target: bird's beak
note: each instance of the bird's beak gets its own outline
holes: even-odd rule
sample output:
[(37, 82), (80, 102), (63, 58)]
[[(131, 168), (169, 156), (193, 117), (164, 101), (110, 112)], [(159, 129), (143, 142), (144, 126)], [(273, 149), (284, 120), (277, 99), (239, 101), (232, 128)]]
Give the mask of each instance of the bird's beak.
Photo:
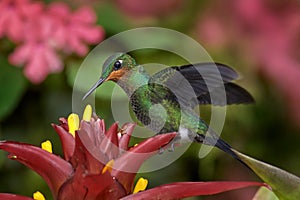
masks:
[(91, 88), (84, 96), (82, 100), (84, 100), (98, 87), (106, 80), (104, 78), (100, 78)]

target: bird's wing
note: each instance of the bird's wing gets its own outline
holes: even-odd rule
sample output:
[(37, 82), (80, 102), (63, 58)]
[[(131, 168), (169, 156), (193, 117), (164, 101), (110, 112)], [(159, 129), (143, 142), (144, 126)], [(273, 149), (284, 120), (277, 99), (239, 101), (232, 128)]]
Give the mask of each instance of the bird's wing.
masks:
[[(253, 97), (243, 88), (236, 84), (229, 82), (231, 83), (226, 83), (225, 82), (224, 87), (217, 87), (213, 89), (210, 93), (208, 92), (204, 93), (197, 97), (198, 103), (202, 105), (207, 104), (219, 105), (222, 106), (234, 104), (242, 104), (253, 103), (254, 101)], [(223, 95), (222, 97), (222, 92), (225, 88), (226, 100), (227, 101), (222, 101)], [(212, 101), (211, 96), (214, 96), (213, 100), (213, 104)]]
[(160, 84), (167, 88), (175, 94), (181, 105), (194, 107), (199, 104), (206, 104), (221, 105), (245, 103), (249, 103), (253, 102), (253, 98), (246, 90), (231, 82), (239, 77), (238, 76), (237, 72), (225, 65), (217, 63), (200, 63), (200, 64), (177, 66), (166, 68), (153, 75), (149, 81), (149, 83), (153, 83)]

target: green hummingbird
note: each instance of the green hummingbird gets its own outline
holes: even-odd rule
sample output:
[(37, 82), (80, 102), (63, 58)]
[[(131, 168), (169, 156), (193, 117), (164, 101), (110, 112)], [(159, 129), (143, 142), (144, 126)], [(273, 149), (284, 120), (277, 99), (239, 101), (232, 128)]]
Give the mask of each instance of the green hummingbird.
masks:
[[(209, 104), (223, 106), (232, 104), (249, 103), (255, 102), (253, 97), (243, 88), (232, 82), (238, 78), (238, 73), (231, 68), (223, 64), (217, 63), (203, 63), (169, 67), (162, 70), (151, 76), (145, 70), (142, 65), (138, 65), (133, 57), (124, 53), (116, 53), (111, 56), (104, 62), (100, 78), (83, 97), (83, 100), (88, 96), (98, 87), (106, 81), (114, 81), (123, 89), (130, 99), (130, 105), (137, 119), (143, 124), (158, 134), (173, 132), (179, 133), (175, 138), (175, 142), (182, 142), (186, 141), (200, 143), (216, 147), (227, 153), (242, 162), (232, 150), (231, 146), (221, 139), (218, 136), (194, 110), (195, 106), (201, 104)], [(174, 149), (174, 143), (173, 141), (170, 148)]]

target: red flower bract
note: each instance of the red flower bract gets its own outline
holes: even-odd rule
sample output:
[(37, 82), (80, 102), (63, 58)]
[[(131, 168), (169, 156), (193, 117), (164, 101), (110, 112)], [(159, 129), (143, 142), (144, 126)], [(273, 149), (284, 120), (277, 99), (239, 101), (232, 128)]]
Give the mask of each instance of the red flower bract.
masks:
[[(160, 149), (166, 147), (176, 135), (176, 133), (168, 133), (154, 136), (134, 146), (129, 146), (130, 138), (135, 124), (131, 123), (126, 123), (119, 129), (116, 122), (106, 131), (104, 121), (96, 117), (94, 117), (87, 121), (82, 120), (78, 130), (78, 124), (74, 136), (70, 133), (74, 125), (72, 121), (62, 118), (59, 125), (52, 125), (58, 134), (62, 143), (64, 158), (51, 153), (47, 150), (32, 145), (16, 142), (4, 141), (0, 141), (0, 149), (4, 150), (10, 153), (9, 158), (19, 161), (33, 170), (43, 177), (49, 186), (55, 199), (121, 199), (119, 198), (132, 199), (148, 198), (157, 199), (176, 199), (190, 196), (206, 194), (213, 194), (225, 191), (255, 185), (263, 185), (262, 183), (252, 182), (199, 182), (175, 183), (164, 185), (159, 187), (133, 194), (133, 185), (136, 174), (143, 162), (151, 156), (158, 153)], [(27, 197), (23, 197), (11, 194), (0, 194), (0, 198), (19, 199), (31, 199)], [(144, 190), (144, 185), (142, 189), (136, 191)]]
[[(131, 123), (126, 123), (119, 131), (117, 123), (113, 124), (106, 132), (105, 129), (104, 121), (97, 118), (91, 118), (90, 122), (81, 121), (80, 130), (76, 131), (75, 138), (70, 134), (67, 120), (62, 118), (59, 125), (52, 125), (58, 134), (61, 140), (64, 154), (64, 159), (56, 155), (35, 146), (18, 142), (0, 141), (0, 149), (4, 150), (10, 153), (9, 158), (17, 160), (35, 171), (43, 177), (49, 186), (54, 196), (58, 199), (96, 199), (100, 196), (109, 198), (110, 199), (119, 198), (128, 194), (132, 193), (134, 177), (141, 164), (148, 158), (172, 140), (176, 134), (172, 133), (162, 135), (158, 135), (145, 141), (134, 147), (128, 147), (129, 140), (135, 124)], [(103, 173), (103, 169), (110, 160), (116, 160), (111, 173), (109, 170)], [(143, 156), (136, 157), (135, 153), (144, 153)]]

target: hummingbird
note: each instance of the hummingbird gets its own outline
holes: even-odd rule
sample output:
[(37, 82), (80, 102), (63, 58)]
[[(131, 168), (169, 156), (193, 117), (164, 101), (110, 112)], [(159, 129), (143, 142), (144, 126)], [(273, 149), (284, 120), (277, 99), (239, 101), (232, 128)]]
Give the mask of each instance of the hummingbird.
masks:
[[(144, 125), (158, 134), (162, 134), (172, 132), (177, 132), (177, 136), (173, 140), (177, 142), (194, 142), (216, 147), (238, 160), (244, 164), (232, 150), (231, 146), (219, 137), (216, 133), (194, 110), (195, 106), (200, 105), (211, 104), (217, 106), (224, 106), (234, 104), (246, 104), (254, 102), (253, 97), (245, 89), (233, 82), (238, 78), (237, 72), (230, 67), (223, 64), (211, 62), (168, 67), (152, 75), (146, 72), (143, 66), (136, 63), (135, 59), (128, 54), (124, 53), (116, 53), (107, 58), (103, 65), (100, 78), (83, 97), (84, 100), (103, 83), (107, 81), (112, 81), (116, 83), (123, 89), (130, 99), (129, 103), (137, 119)], [(174, 150), (174, 143), (173, 141), (170, 148)]]

